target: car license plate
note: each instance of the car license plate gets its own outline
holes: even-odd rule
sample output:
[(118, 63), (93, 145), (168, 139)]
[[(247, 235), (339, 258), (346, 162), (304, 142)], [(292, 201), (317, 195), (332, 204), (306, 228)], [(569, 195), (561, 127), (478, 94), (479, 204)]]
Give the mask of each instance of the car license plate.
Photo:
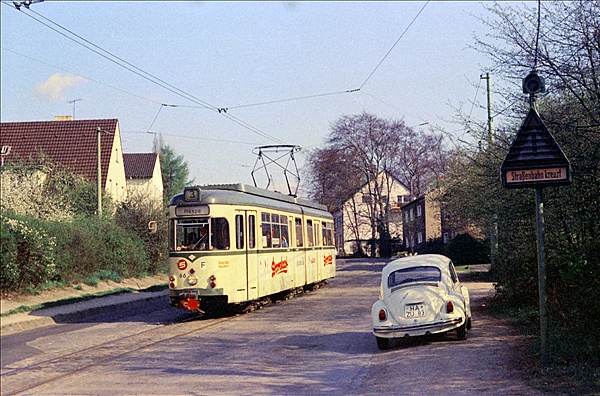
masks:
[(413, 304), (409, 305), (405, 305), (405, 318), (417, 318), (422, 317), (426, 315), (425, 307), (424, 304)]

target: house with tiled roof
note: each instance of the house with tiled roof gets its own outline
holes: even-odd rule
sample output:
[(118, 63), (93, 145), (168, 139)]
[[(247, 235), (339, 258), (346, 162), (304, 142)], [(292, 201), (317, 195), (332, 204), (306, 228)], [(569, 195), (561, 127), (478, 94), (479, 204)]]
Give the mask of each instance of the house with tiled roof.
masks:
[(163, 186), (162, 177), (159, 154), (157, 153), (128, 153), (123, 155), (128, 194), (142, 196), (160, 203), (163, 199)]
[(370, 242), (381, 238), (381, 227), (378, 227), (377, 222), (384, 223), (391, 239), (402, 241), (402, 220), (400, 214), (400, 206), (410, 200), (410, 193), (408, 188), (389, 172), (383, 171), (378, 175), (377, 179), (363, 185), (347, 199), (337, 209), (333, 211), (336, 246), (340, 256), (345, 256), (357, 254), (361, 252), (371, 255), (379, 255), (378, 251), (371, 252), (372, 246)]
[(45, 160), (50, 161), (83, 176), (93, 183), (97, 183), (98, 169), (98, 138), (100, 138), (100, 152), (101, 186), (112, 198), (117, 203), (127, 198), (126, 180), (119, 125), (118, 119), (74, 120), (70, 117), (56, 117), (54, 121), (14, 122), (0, 122), (0, 145), (2, 149), (2, 164), (21, 163), (38, 163)]

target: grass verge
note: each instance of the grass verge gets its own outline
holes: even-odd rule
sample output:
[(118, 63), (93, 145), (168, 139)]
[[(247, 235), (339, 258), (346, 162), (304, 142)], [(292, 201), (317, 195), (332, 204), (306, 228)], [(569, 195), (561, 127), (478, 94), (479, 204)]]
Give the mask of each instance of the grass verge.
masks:
[(55, 301), (39, 304), (32, 306), (20, 306), (7, 312), (0, 314), (0, 317), (4, 317), (15, 314), (50, 308), (67, 305), (75, 303), (104, 297), (114, 295), (139, 292), (154, 292), (163, 290), (167, 288), (168, 284), (164, 284), (158, 285), (151, 286), (145, 289), (122, 288), (91, 294), (85, 294), (81, 296), (67, 298)]

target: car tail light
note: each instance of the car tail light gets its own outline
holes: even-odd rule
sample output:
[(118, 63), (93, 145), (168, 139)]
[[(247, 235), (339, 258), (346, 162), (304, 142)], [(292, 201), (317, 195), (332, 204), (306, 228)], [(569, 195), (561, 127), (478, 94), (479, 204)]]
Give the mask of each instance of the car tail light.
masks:
[(447, 301), (446, 306), (446, 310), (448, 314), (453, 313), (454, 309), (454, 305), (452, 301)]
[(209, 279), (210, 279), (211, 283), (210, 281), (210, 286), (213, 288), (217, 287), (216, 286), (216, 277), (213, 275), (211, 275)]
[(170, 280), (169, 286), (170, 288), (174, 288), (175, 286), (175, 278), (176, 277), (172, 276), (168, 279)]
[(378, 316), (380, 321), (385, 321), (387, 319), (387, 315), (385, 310), (384, 309), (380, 309)]

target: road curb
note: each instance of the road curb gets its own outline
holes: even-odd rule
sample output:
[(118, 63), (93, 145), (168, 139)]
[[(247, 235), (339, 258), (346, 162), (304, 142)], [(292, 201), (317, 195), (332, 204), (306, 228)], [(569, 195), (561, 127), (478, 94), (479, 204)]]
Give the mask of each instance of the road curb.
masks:
[(74, 323), (80, 322), (88, 318), (102, 314), (107, 314), (121, 310), (126, 308), (129, 309), (149, 303), (156, 302), (162, 300), (168, 301), (168, 290), (164, 290), (153, 292), (144, 292), (130, 293), (101, 297), (62, 306), (36, 310), (30, 312), (14, 314), (0, 318), (0, 335), (4, 336), (55, 324)]

